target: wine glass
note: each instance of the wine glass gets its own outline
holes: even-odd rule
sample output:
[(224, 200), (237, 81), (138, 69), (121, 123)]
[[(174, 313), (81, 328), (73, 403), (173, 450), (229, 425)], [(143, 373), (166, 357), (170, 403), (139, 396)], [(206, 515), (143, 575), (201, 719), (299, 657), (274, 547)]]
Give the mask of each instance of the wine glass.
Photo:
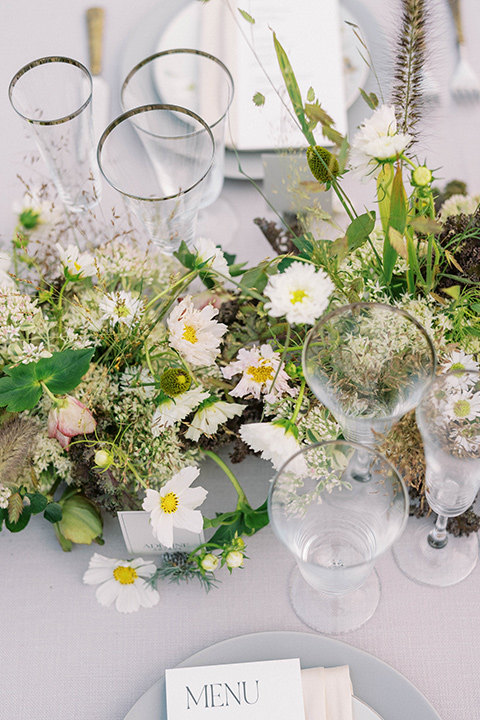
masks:
[(393, 550), (398, 565), (407, 576), (423, 584), (438, 586), (449, 586), (458, 583), (470, 574), (476, 565), (478, 557), (478, 539), (475, 532), (467, 536), (454, 537), (448, 535), (446, 529), (448, 518), (460, 515), (472, 505), (480, 487), (480, 371), (466, 369), (456, 370), (441, 375), (433, 382), (416, 411), (417, 424), (423, 439), (426, 467), (426, 498), (430, 507), (438, 516), (433, 528), (430, 520), (412, 521), (408, 527), (401, 544)]
[(381, 303), (358, 302), (335, 309), (320, 320), (309, 333), (304, 344), (302, 361), (305, 378), (313, 393), (331, 412), (341, 427), (346, 439), (368, 445), (376, 445), (396, 421), (417, 405), (435, 372), (436, 356), (432, 341), (419, 322), (403, 310)]
[[(372, 617), (380, 599), (380, 583), (374, 567), (376, 561), (402, 533), (408, 518), (408, 493), (403, 481), (393, 466), (376, 450), (343, 440), (334, 440), (307, 446), (285, 463), (276, 476), (269, 495), (268, 509), (271, 525), (277, 537), (293, 555), (296, 562), (289, 588), (291, 604), (296, 613), (307, 625), (320, 632), (335, 634), (356, 629)], [(370, 482), (358, 482), (351, 470), (356, 463), (355, 455), (359, 449), (364, 449)]]
[(206, 181), (200, 205), (201, 210), (216, 201), (222, 190), (224, 180), (225, 134), (227, 115), (234, 96), (234, 83), (230, 71), (219, 59), (203, 51), (193, 49), (177, 48), (163, 51), (150, 56), (138, 63), (128, 74), (122, 85), (121, 92), (121, 102), (124, 113), (138, 106), (159, 102), (178, 105), (189, 109), (204, 119), (211, 129), (215, 142), (215, 157), (212, 169)]
[(41, 58), (31, 62), (20, 69), (12, 79), (9, 88), (9, 98), (13, 108), (21, 116), (33, 133), (38, 149), (46, 164), (61, 199), (67, 209), (77, 214), (93, 207), (99, 202), (101, 185), (95, 155), (95, 147), (93, 135), (92, 104), (92, 81), (90, 73), (84, 65), (70, 58), (54, 56)]
[(99, 167), (107, 182), (124, 196), (127, 202), (146, 227), (153, 242), (167, 255), (175, 252), (183, 241), (189, 246), (194, 242), (196, 221), (206, 179), (213, 163), (215, 147), (212, 133), (205, 121), (192, 111), (176, 105), (154, 104), (137, 107), (117, 117), (106, 129), (100, 138), (97, 154)]

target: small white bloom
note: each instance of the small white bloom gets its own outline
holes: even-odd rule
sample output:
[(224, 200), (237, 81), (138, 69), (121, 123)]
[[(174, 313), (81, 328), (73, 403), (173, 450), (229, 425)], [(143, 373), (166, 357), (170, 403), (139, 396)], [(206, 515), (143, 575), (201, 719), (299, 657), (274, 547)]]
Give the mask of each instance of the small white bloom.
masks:
[(140, 558), (129, 560), (119, 560), (105, 557), (95, 552), (90, 561), (89, 568), (85, 573), (83, 579), (84, 584), (99, 585), (96, 591), (96, 598), (101, 605), (110, 606), (114, 601), (116, 609), (120, 612), (128, 613), (136, 611), (141, 607), (152, 607), (158, 603), (160, 597), (157, 591), (143, 579), (150, 577), (157, 569), (155, 565)]
[(95, 264), (93, 255), (87, 252), (80, 252), (79, 248), (71, 244), (65, 249), (58, 243), (56, 245), (60, 259), (64, 268), (66, 268), (69, 274), (73, 276), (79, 276), (79, 279), (90, 277), (96, 274)]
[(52, 357), (52, 353), (45, 348), (43, 342), (40, 342), (37, 346), (31, 343), (23, 342), (21, 355), (22, 359), (21, 362), (24, 364), (28, 364), (32, 362), (37, 362), (41, 358), (45, 358)]
[(475, 360), (473, 355), (465, 353), (462, 349), (458, 350), (453, 350), (445, 356), (441, 364), (442, 373), (453, 372), (459, 374), (449, 376), (449, 381), (451, 385), (465, 390), (469, 388), (475, 381), (475, 376), (462, 371), (480, 371), (480, 364)]
[(226, 277), (230, 277), (229, 267), (222, 250), (215, 246), (214, 242), (209, 239), (201, 237), (201, 238), (196, 239), (194, 246), (198, 257), (202, 262), (207, 262), (208, 267)]
[(6, 509), (8, 506), (8, 500), (11, 495), (11, 490), (5, 486), (4, 486), (0, 484), (0, 509)]
[(194, 441), (198, 440), (201, 434), (205, 434), (208, 436), (214, 435), (219, 426), (235, 416), (241, 415), (245, 406), (237, 403), (230, 403), (223, 401), (214, 401), (208, 400), (203, 402), (200, 408), (196, 413), (185, 435), (188, 438)]
[(287, 321), (291, 324), (314, 324), (328, 305), (328, 300), (334, 288), (333, 282), (322, 269), (316, 270), (313, 265), (300, 262), (293, 262), (284, 272), (271, 276), (264, 291), (270, 302), (265, 303), (265, 308), (269, 314), (274, 317), (286, 316)]
[[(250, 349), (241, 348), (237, 355), (237, 359), (221, 370), (227, 380), (238, 374), (242, 374), (240, 381), (230, 393), (232, 396), (243, 397), (250, 395), (257, 399), (264, 393), (266, 402), (273, 402), (285, 393), (292, 396), (296, 394), (296, 390), (290, 387), (288, 383), (289, 377), (283, 368), (277, 373), (281, 360), (280, 354), (274, 351), (270, 345), (264, 344), (259, 348), (255, 346)], [(274, 378), (275, 384), (272, 389)]]
[(150, 520), (153, 534), (164, 547), (173, 547), (173, 527), (182, 528), (199, 534), (203, 528), (203, 517), (201, 512), (195, 509), (206, 499), (207, 492), (203, 487), (189, 488), (199, 474), (199, 469), (194, 467), (185, 467), (175, 475), (158, 491), (151, 489), (146, 489), (146, 496), (142, 505), (143, 509), (150, 513)]
[(461, 390), (446, 397), (445, 402), (445, 417), (452, 421), (456, 421), (473, 420), (480, 417), (480, 392), (476, 393), (472, 393), (468, 390)]
[(219, 563), (219, 558), (211, 553), (207, 553), (201, 562), (201, 565), (204, 570), (208, 572), (213, 572), (217, 567)]
[(200, 387), (196, 387), (179, 395), (174, 398), (169, 398), (160, 404), (156, 409), (152, 421), (151, 428), (153, 437), (158, 437), (165, 428), (169, 427), (182, 420), (194, 410), (201, 402), (209, 397), (209, 393), (205, 391)]
[[(270, 460), (274, 468), (278, 470), (282, 465), (301, 449), (298, 441), (292, 432), (277, 422), (272, 422), (245, 424), (240, 427), (240, 435), (243, 441), (248, 445), (256, 452), (260, 452), (263, 459)], [(303, 475), (306, 471), (306, 464), (303, 456), (299, 455), (289, 466), (289, 470), (299, 475)]]
[(379, 168), (380, 164), (385, 161), (393, 160), (402, 153), (412, 140), (410, 135), (397, 132), (397, 125), (394, 105), (382, 105), (374, 111), (371, 117), (362, 124), (354, 136), (351, 144), (349, 165), (353, 171), (362, 173), (367, 180), (370, 175), (375, 175), (375, 170)]
[(478, 453), (480, 449), (480, 435), (476, 434), (474, 427), (472, 432), (472, 426), (466, 426), (461, 428), (456, 429), (452, 437), (458, 448), (464, 452), (469, 453)]
[(226, 564), (228, 568), (233, 569), (241, 567), (243, 565), (244, 557), (243, 553), (237, 550), (233, 550), (228, 553), (226, 557)]
[(463, 214), (469, 215), (474, 213), (480, 203), (480, 195), (475, 195), (473, 196), (469, 195), (454, 194), (442, 204), (439, 215), (440, 221), (444, 222), (448, 217)]
[(99, 309), (104, 313), (100, 320), (108, 320), (112, 327), (118, 323), (130, 326), (134, 323), (139, 321), (142, 312), (143, 304), (142, 300), (129, 292), (121, 290), (110, 294), (106, 293), (99, 304)]
[(186, 296), (170, 313), (167, 323), (170, 334), (169, 343), (189, 363), (196, 366), (207, 366), (213, 364), (218, 354), (221, 339), (227, 329), (226, 325), (219, 323), (213, 319), (218, 314), (218, 310), (209, 304), (199, 310), (194, 307), (190, 296)]

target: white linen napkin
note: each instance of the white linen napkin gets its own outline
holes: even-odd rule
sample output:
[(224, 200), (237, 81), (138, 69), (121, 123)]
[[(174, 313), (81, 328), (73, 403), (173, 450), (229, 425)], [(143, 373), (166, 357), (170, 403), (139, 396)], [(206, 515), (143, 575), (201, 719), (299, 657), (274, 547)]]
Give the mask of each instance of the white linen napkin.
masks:
[(302, 669), (301, 674), (305, 712), (305, 720), (353, 720), (352, 701), (353, 692), (348, 665), (330, 668), (317, 667), (317, 668)]

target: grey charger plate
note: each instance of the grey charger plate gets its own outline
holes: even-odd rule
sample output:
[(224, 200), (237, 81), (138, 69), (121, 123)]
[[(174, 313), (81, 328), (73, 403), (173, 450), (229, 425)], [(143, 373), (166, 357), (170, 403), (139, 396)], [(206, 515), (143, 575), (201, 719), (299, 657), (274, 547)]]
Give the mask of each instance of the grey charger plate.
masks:
[[(383, 720), (442, 720), (422, 694), (402, 675), (386, 663), (363, 651), (336, 639), (310, 633), (290, 632), (263, 632), (234, 637), (206, 648), (183, 661), (179, 666), (183, 667), (299, 657), (302, 667), (349, 665), (355, 695), (380, 715)], [(135, 704), (123, 720), (166, 720), (165, 691), (164, 677), (160, 677)], [(357, 706), (358, 720), (362, 720)], [(369, 716), (363, 712), (364, 718)]]

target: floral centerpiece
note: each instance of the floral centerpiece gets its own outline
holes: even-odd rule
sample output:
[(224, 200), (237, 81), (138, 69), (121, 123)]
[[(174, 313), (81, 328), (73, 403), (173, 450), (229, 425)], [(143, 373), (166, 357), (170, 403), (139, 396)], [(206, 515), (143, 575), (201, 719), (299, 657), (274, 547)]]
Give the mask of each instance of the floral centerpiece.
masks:
[[(359, 300), (388, 303), (406, 310), (424, 326), (435, 344), (441, 372), (458, 367), (477, 368), (480, 349), (480, 217), (476, 199), (461, 193), (440, 202), (433, 172), (414, 155), (423, 51), (423, 1), (405, 0), (392, 103), (379, 103), (375, 94), (362, 94), (373, 112), (350, 141), (338, 134), (311, 89), (304, 102), (285, 52), (274, 34), (274, 45), (293, 109), (306, 138), (308, 162), (315, 180), (337, 193), (346, 221), (332, 241), (305, 230), (301, 214), (292, 230), (261, 223), (273, 247), (288, 248), (253, 267), (240, 265), (211, 240), (199, 238), (191, 249), (183, 245), (172, 259), (161, 254), (150, 244), (142, 245), (131, 226), (119, 232), (113, 216), (109, 240), (95, 244), (96, 217), (89, 218), (87, 231), (75, 231), (49, 197), (50, 189), (26, 190), (10, 252), (1, 254), (0, 297), (0, 522), (11, 532), (21, 531), (35, 514), (51, 522), (64, 551), (76, 543), (103, 543), (101, 513), (143, 508), (151, 514), (152, 531), (167, 548), (172, 545), (174, 527), (208, 531), (207, 541), (187, 556), (173, 553), (154, 574), (175, 579), (197, 577), (209, 588), (219, 566), (241, 567), (245, 556), (245, 538), (268, 524), (266, 502), (254, 509), (231, 468), (250, 452), (258, 453), (276, 469), (302, 445), (340, 436), (339, 425), (305, 385), (300, 355), (308, 329), (330, 308)], [(410, 487), (413, 513), (425, 513), (423, 452), (412, 413), (401, 420), (384, 440), (383, 450), (403, 472)], [(218, 463), (237, 492), (237, 505), (207, 519), (199, 509), (209, 489), (194, 485), (204, 456)], [(359, 214), (342, 188), (342, 176), (348, 172), (377, 185), (376, 208)], [(150, 564), (116, 564), (113, 577), (121, 583), (131, 583)], [(454, 533), (478, 530), (478, 517), (472, 511), (451, 522)], [(216, 454), (222, 444), (230, 446), (230, 466)], [(479, 452), (480, 438), (470, 438), (471, 452)], [(316, 141), (320, 135), (329, 140), (329, 150)], [(111, 567), (97, 556), (93, 566)], [(151, 594), (142, 604), (154, 604)], [(467, 397), (470, 409), (479, 406)], [(255, 20), (242, 12), (245, 22)]]

